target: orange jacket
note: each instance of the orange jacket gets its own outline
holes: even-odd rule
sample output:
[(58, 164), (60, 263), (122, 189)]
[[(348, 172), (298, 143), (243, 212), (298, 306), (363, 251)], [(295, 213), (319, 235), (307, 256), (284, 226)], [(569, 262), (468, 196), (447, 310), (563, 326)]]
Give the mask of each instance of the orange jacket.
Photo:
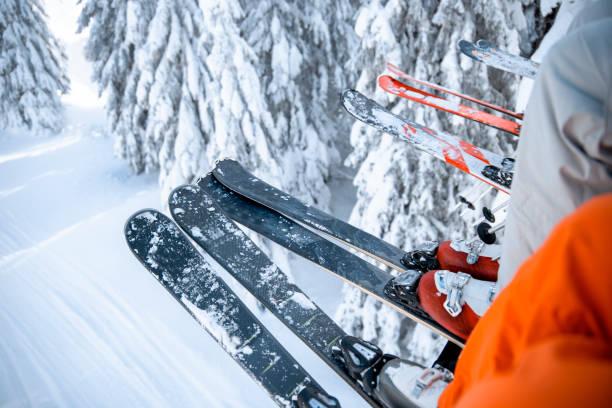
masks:
[(502, 291), (472, 332), (458, 361), (454, 379), (439, 398), (439, 407), (612, 407), (612, 193), (592, 199), (558, 224), (543, 245), (520, 267), (511, 283)]

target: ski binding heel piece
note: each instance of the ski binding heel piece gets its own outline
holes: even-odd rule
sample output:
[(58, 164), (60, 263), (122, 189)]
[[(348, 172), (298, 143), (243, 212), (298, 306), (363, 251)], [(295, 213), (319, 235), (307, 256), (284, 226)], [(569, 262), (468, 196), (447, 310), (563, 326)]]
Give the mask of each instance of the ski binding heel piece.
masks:
[(312, 385), (308, 385), (299, 392), (294, 402), (293, 406), (297, 408), (341, 408), (339, 401), (336, 398), (329, 395), (317, 387)]
[(407, 253), (402, 257), (401, 261), (403, 265), (412, 270), (418, 270), (424, 272), (431, 270), (438, 269), (439, 265), (437, 258), (437, 251), (440, 243), (429, 241), (423, 243), (416, 249)]
[(375, 396), (374, 392), (377, 386), (377, 380), (383, 366), (388, 362), (398, 357), (383, 353), (380, 348), (373, 344), (355, 337), (347, 335), (340, 339), (339, 346), (334, 347), (333, 352), (336, 357), (343, 362), (349, 375), (360, 383), (365, 392), (372, 396)]

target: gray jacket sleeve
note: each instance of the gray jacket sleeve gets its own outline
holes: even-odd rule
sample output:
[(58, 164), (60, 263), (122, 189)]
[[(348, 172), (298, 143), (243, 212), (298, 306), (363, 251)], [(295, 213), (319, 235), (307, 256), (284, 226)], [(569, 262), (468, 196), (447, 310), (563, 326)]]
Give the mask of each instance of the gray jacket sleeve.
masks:
[(588, 8), (573, 21), (569, 33), (550, 50), (541, 65), (525, 113), (525, 118), (517, 151), (517, 161), (511, 194), (511, 202), (506, 220), (506, 227), (499, 274), (498, 289), (502, 288), (511, 280), (519, 266), (540, 246), (559, 221), (593, 196), (612, 191), (612, 17), (612, 0), (597, 4), (597, 13)]

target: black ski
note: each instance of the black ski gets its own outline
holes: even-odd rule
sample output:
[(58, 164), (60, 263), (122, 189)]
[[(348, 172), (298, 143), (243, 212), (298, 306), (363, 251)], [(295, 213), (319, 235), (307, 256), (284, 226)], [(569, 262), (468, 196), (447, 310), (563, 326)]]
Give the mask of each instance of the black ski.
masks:
[[(225, 187), (209, 174), (198, 181), (198, 186), (211, 196), (229, 217), (329, 271), (368, 294), (393, 307), (413, 320), (425, 325), (461, 347), (465, 343), (461, 338), (449, 332), (432, 319), (417, 303), (415, 290), (421, 273), (417, 271), (408, 271), (396, 278), (295, 222), (286, 217), (255, 202), (240, 196)], [(395, 296), (403, 290), (409, 296)]]
[(170, 194), (169, 203), (172, 216), (183, 230), (200, 246), (250, 292), (352, 387), (373, 406), (380, 406), (364, 388), (347, 372), (345, 364), (334, 356), (334, 347), (338, 347), (340, 340), (346, 336), (345, 332), (295, 285), (288, 278), (224, 213), (214, 200), (197, 186), (186, 185), (176, 189)]
[(314, 207), (304, 204), (292, 196), (268, 184), (249, 173), (237, 161), (227, 159), (218, 162), (213, 172), (214, 177), (226, 187), (231, 190), (310, 227), (318, 230), (338, 240), (399, 271), (403, 271), (407, 268), (401, 261), (406, 252), (374, 236)]
[(219, 278), (173, 221), (158, 211), (149, 209), (139, 211), (129, 218), (125, 226), (125, 236), (130, 249), (143, 265), (170, 293), (209, 333), (230, 356), (257, 382), (264, 387), (276, 404), (282, 407), (298, 406), (303, 407), (310, 406), (312, 401), (329, 403), (323, 406), (339, 406), (334, 398), (328, 396), (298, 363), (257, 319), (226, 284)]

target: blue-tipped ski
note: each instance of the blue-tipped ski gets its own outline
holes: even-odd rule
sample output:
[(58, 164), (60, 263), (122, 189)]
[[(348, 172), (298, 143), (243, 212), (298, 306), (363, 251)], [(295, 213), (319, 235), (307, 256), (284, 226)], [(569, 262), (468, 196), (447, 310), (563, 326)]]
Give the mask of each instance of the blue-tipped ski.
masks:
[(533, 79), (535, 78), (539, 68), (539, 64), (529, 59), (509, 53), (499, 48), (494, 46), (489, 42), (485, 40), (478, 40), (476, 44), (470, 42), (462, 39), (458, 44), (460, 51), (467, 56), (477, 61), (484, 63), (489, 66), (518, 75)]
[(160, 212), (148, 209), (139, 211), (129, 218), (125, 226), (125, 236), (130, 249), (143, 265), (204, 328), (233, 359), (259, 384), (264, 388), (279, 407), (306, 407), (318, 395), (326, 396), (331, 405), (322, 405), (332, 407), (339, 406), (334, 398), (327, 396), (312, 378), (259, 321), (210, 267), (174, 222)]

